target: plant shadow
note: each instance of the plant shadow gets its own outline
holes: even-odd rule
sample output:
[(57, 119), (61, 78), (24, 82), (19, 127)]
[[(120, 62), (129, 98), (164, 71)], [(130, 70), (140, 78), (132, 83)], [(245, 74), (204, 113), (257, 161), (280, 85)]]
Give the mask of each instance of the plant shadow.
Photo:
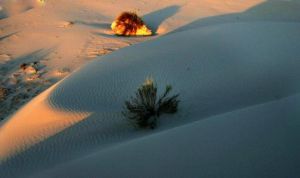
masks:
[(159, 27), (163, 22), (164, 21), (169, 18), (176, 14), (180, 9), (180, 6), (176, 5), (171, 5), (173, 6), (166, 7), (150, 13), (143, 16), (143, 19), (146, 23), (148, 27), (152, 30), (154, 34), (156, 34)]
[(88, 26), (93, 28), (108, 29), (110, 28), (110, 24), (108, 23), (99, 23), (93, 22), (79, 21), (74, 21), (75, 24), (78, 24)]

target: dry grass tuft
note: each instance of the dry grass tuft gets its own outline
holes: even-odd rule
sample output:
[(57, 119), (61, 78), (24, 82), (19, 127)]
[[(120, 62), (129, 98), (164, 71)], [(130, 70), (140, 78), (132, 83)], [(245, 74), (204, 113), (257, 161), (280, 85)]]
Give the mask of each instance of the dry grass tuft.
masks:
[(136, 126), (140, 128), (152, 128), (152, 129), (156, 127), (156, 122), (160, 115), (165, 113), (170, 114), (177, 113), (179, 100), (178, 99), (179, 94), (174, 95), (169, 97), (168, 95), (173, 88), (169, 85), (166, 86), (165, 91), (159, 98), (157, 95), (157, 87), (152, 79), (147, 79), (137, 91), (134, 98), (132, 96), (130, 101), (126, 101), (125, 104), (126, 109), (122, 114), (129, 119)]

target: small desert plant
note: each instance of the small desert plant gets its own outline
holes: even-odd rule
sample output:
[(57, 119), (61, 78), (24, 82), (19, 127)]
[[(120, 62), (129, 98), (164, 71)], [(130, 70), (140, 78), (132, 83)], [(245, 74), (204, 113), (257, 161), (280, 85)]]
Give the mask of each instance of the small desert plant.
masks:
[(170, 114), (177, 113), (179, 100), (178, 99), (179, 94), (174, 95), (169, 97), (168, 95), (172, 89), (171, 85), (167, 85), (164, 92), (161, 96), (157, 97), (157, 87), (153, 79), (146, 79), (144, 83), (137, 91), (134, 98), (132, 96), (130, 101), (125, 101), (125, 106), (126, 110), (122, 114), (129, 119), (136, 126), (140, 128), (155, 128), (157, 119), (162, 113)]

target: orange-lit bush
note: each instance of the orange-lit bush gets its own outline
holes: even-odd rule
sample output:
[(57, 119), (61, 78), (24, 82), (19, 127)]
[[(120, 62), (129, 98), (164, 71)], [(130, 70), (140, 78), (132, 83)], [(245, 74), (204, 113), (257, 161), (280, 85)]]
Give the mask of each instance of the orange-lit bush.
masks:
[(129, 36), (147, 36), (152, 35), (152, 31), (147, 27), (143, 21), (136, 13), (130, 12), (124, 12), (118, 16), (115, 21), (111, 24), (111, 28), (116, 35)]

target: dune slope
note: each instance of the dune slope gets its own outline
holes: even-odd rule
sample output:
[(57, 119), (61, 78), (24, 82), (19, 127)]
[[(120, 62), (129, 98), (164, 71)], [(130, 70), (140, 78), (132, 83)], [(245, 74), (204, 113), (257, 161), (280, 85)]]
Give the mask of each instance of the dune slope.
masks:
[(298, 94), (287, 98), (211, 117), (182, 126), (121, 144), (106, 150), (97, 152), (85, 157), (57, 167), (52, 170), (43, 172), (32, 177), (42, 177), (46, 178), (50, 177), (63, 178), (70, 177), (74, 178), (87, 177), (96, 177), (100, 175), (103, 177), (174, 177), (188, 177), (192, 178), (205, 177), (276, 177), (298, 177), (300, 172), (297, 166), (299, 158), (296, 156), (300, 147), (297, 143), (299, 139), (300, 113), (299, 107), (300, 101), (300, 95)]
[[(0, 120), (3, 120), (14, 113), (27, 102), (37, 95), (85, 64), (99, 56), (102, 56), (124, 47), (137, 43), (158, 37), (196, 20), (207, 17), (233, 13), (240, 13), (250, 8), (260, 4), (264, 0), (253, 0), (245, 2), (238, 0), (210, 1), (212, 0), (194, 0), (190, 1), (182, 0), (154, 0), (150, 1), (122, 0), (58, 0), (0, 0), (0, 88), (9, 89), (9, 93), (3, 102), (0, 99)], [(110, 29), (110, 25), (116, 16), (125, 11), (133, 11), (139, 14), (151, 28), (155, 35), (150, 37), (128, 38), (116, 37)], [(20, 65), (25, 64), (36, 63), (37, 73), (33, 75), (27, 73), (20, 69)], [(294, 8), (296, 4), (288, 2)]]
[[(5, 122), (0, 129), (0, 145), (10, 145), (4, 149), (15, 150), (1, 155), (4, 160), (0, 168), (0, 173), (6, 177), (23, 177), (41, 172), (54, 166), (89, 154), (95, 151), (100, 155), (99, 159), (109, 159), (109, 157), (103, 158), (102, 154), (114, 155), (116, 149), (111, 146), (122, 143), (135, 145), (116, 151), (118, 155), (128, 152), (138, 160), (140, 155), (132, 150), (141, 143), (140, 139), (133, 143), (135, 139), (151, 133), (166, 133), (171, 128), (198, 121), (194, 129), (196, 133), (192, 133), (185, 129), (178, 129), (182, 138), (186, 138), (197, 133), (201, 134), (203, 119), (211, 120), (211, 116), (242, 109), (250, 106), (290, 97), (286, 102), (291, 102), (291, 107), (286, 107), (283, 113), (278, 108), (284, 105), (280, 102), (275, 102), (274, 107), (263, 107), (262, 113), (254, 111), (240, 117), (241, 121), (236, 121), (240, 124), (251, 122), (251, 117), (258, 117), (253, 127), (263, 131), (267, 125), (260, 124), (266, 115), (277, 111), (279, 116), (273, 118), (280, 122), (284, 120), (293, 123), (298, 114), (295, 108), (299, 107), (299, 98), (300, 86), (299, 82), (300, 53), (297, 49), (300, 45), (299, 23), (269, 22), (252, 22), (248, 23), (232, 23), (199, 28), (166, 36), (130, 47), (122, 49), (93, 61), (67, 78), (49, 91), (47, 96), (39, 101), (47, 104), (47, 109), (59, 110), (63, 113), (57, 113), (52, 118), (59, 118), (67, 112), (78, 118), (74, 125), (70, 124), (65, 125), (64, 130), (55, 129), (57, 120), (47, 125), (38, 124), (37, 133), (16, 136), (14, 140), (22, 140), (22, 142), (7, 141), (7, 134), (29, 129), (21, 126), (18, 131), (10, 124), (26, 119), (29, 123), (33, 115), (39, 115), (42, 109), (38, 104), (30, 103)], [(161, 90), (167, 83), (173, 85), (175, 91), (180, 93), (181, 100), (179, 113), (172, 117), (164, 116), (159, 124), (159, 128), (153, 132), (135, 131), (125, 120), (121, 114), (124, 101), (130, 97), (147, 76), (155, 78)], [(217, 139), (215, 145), (232, 146), (242, 153), (247, 153), (246, 147)], [(174, 169), (178, 168), (189, 159), (190, 154), (183, 154), (182, 161), (179, 157)], [(293, 135), (295, 130), (283, 125), (281, 132), (288, 136)], [(272, 139), (266, 145), (275, 143), (279, 133), (270, 135), (261, 141)], [(260, 150), (262, 145), (253, 145), (253, 150), (258, 150), (255, 156), (265, 153), (265, 149)], [(290, 150), (295, 147), (282, 147), (281, 153), (294, 155)], [(259, 167), (254, 169), (253, 175), (262, 175)], [(226, 130), (230, 130), (231, 121), (222, 126)], [(275, 130), (280, 126), (271, 124), (269, 130)], [(277, 153), (270, 153), (270, 160), (275, 159)], [(168, 136), (162, 140), (154, 139), (148, 142), (163, 142)], [(195, 143), (195, 147), (202, 144), (195, 139), (190, 141)], [(210, 124), (209, 128), (213, 128), (215, 122), (203, 121)], [(230, 176), (229, 172), (215, 172), (219, 175), (224, 174)], [(156, 161), (152, 160), (144, 163), (148, 166)], [(111, 163), (120, 158), (111, 156)], [(269, 115), (267, 123), (272, 121), (273, 115)], [(52, 128), (50, 132), (42, 132), (48, 127)], [(67, 169), (77, 169), (76, 164), (71, 166)], [(243, 171), (243, 163), (240, 167), (236, 167), (239, 171)], [(89, 113), (81, 118), (78, 113)], [(191, 174), (202, 175), (196, 171), (191, 171)], [(214, 150), (219, 154), (228, 154), (218, 150)], [(99, 169), (94, 175), (102, 175)], [(291, 112), (286, 119), (283, 114)], [(214, 168), (207, 165), (208, 172)], [(73, 177), (71, 172), (64, 177)], [(225, 114), (223, 122), (230, 116)], [(43, 122), (44, 116), (40, 116), (41, 120), (36, 122)], [(179, 150), (169, 153), (170, 157)], [(129, 175), (133, 175), (132, 170), (128, 169)], [(95, 162), (88, 159), (88, 165)], [(190, 165), (197, 165), (194, 159)], [(121, 163), (119, 167), (121, 173), (123, 168)], [(165, 174), (161, 174), (167, 176), (169, 172), (167, 168)], [(249, 131), (256, 139), (257, 135)], [(199, 162), (205, 169), (204, 162)], [(126, 156), (124, 162), (130, 161)], [(254, 158), (248, 161), (259, 161)], [(294, 171), (289, 175), (297, 175)], [(166, 143), (166, 148), (172, 143)], [(165, 159), (166, 163), (172, 159)], [(149, 153), (147, 148), (144, 153)], [(236, 165), (231, 165), (232, 170)], [(284, 174), (284, 169), (279, 173)], [(278, 167), (274, 165), (271, 169)], [(90, 167), (95, 171), (95, 167)]]

